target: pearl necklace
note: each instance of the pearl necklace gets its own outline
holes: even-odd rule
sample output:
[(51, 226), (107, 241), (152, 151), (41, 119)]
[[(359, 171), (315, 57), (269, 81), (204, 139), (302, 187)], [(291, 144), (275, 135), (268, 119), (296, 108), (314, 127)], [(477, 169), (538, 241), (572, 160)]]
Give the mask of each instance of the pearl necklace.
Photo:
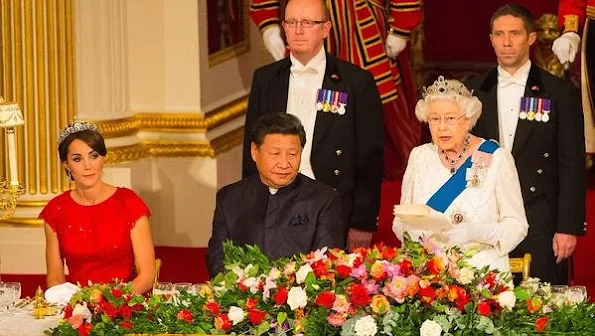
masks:
[(464, 140), (462, 152), (455, 158), (453, 159), (449, 158), (447, 153), (445, 150), (441, 150), (441, 153), (444, 154), (445, 159), (451, 166), (450, 171), (451, 175), (453, 175), (457, 172), (455, 167), (458, 163), (463, 157), (468, 150), (470, 143), (470, 137), (471, 136), (467, 135)]

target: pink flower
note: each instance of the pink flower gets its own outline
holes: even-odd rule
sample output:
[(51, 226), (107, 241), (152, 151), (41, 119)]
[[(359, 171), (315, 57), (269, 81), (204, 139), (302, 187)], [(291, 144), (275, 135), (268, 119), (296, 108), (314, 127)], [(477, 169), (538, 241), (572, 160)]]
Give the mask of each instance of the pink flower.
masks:
[(394, 276), (390, 282), (386, 283), (383, 289), (383, 293), (387, 296), (392, 298), (399, 303), (404, 303), (406, 297), (408, 293), (407, 289), (408, 285), (407, 279), (401, 276)]
[(73, 315), (67, 319), (68, 323), (72, 326), (73, 329), (78, 329), (83, 323), (83, 316), (81, 315)]
[(335, 327), (340, 327), (345, 323), (346, 319), (346, 314), (338, 313), (332, 313), (327, 317), (327, 321), (332, 325)]
[(344, 313), (348, 312), (351, 306), (346, 297), (347, 296), (341, 295), (336, 295), (334, 304), (333, 305), (332, 309), (337, 312), (340, 313)]
[(361, 279), (367, 278), (368, 273), (365, 265), (366, 264), (362, 264), (357, 267), (354, 267), (351, 272), (351, 276), (356, 278)]
[(378, 293), (380, 285), (378, 284), (373, 280), (369, 281), (365, 280), (362, 280), (362, 284), (363, 284), (368, 294), (373, 295)]

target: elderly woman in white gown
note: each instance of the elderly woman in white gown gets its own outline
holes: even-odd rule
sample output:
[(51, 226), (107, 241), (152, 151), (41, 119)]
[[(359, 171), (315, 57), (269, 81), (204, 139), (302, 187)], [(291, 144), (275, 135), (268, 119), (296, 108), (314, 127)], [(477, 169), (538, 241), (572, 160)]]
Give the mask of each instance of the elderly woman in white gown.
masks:
[(526, 236), (528, 227), (517, 173), (512, 155), (506, 150), (499, 147), (496, 143), (469, 134), (481, 114), (481, 102), (458, 80), (447, 80), (441, 76), (429, 87), (424, 89), (423, 97), (417, 104), (415, 114), (421, 121), (429, 123), (432, 142), (414, 148), (410, 155), (402, 185), (401, 204), (426, 204), (432, 212), (452, 223), (451, 228), (434, 231), (421, 231), (415, 224), (395, 215), (393, 230), (402, 242), (404, 232), (408, 232), (412, 239), (417, 240), (424, 235), (451, 246), (459, 246), (464, 252), (473, 249), (478, 251), (470, 260), (471, 264), (479, 268), (489, 265), (491, 269), (498, 269), (505, 272), (510, 270), (508, 255)]

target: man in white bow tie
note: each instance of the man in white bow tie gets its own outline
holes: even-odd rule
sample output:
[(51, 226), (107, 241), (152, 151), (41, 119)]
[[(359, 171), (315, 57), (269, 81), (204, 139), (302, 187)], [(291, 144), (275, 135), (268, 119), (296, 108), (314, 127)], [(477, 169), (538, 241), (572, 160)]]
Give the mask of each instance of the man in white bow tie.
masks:
[(512, 151), (519, 176), (526, 213), (529, 224), (529, 232), (525, 240), (510, 254), (518, 258), (526, 253), (532, 253), (531, 276), (553, 284), (566, 284), (568, 280), (568, 258), (573, 254), (578, 236), (586, 233), (585, 212), (586, 186), (583, 122), (580, 98), (576, 89), (567, 81), (550, 74), (531, 63), (529, 59), (531, 45), (536, 41), (535, 24), (532, 14), (524, 7), (511, 3), (498, 9), (492, 16), (490, 39), (499, 64), (485, 75), (471, 79), (466, 83), (483, 103), (484, 110), (473, 131), (478, 136), (499, 141), (502, 147)]
[(324, 39), (328, 36), (331, 26), (325, 2), (321, 0), (290, 0), (285, 10), (285, 16), (282, 22), (290, 51), (289, 57), (258, 69), (254, 73), (246, 118), (243, 155), (243, 178), (256, 173), (256, 168), (250, 154), (250, 134), (252, 126), (259, 116), (266, 113), (287, 112), (298, 117), (306, 129), (306, 143), (303, 149), (300, 172), (331, 187), (341, 196), (344, 230), (347, 234), (345, 238), (349, 248), (369, 245), (377, 224), (383, 168), (383, 146), (384, 136), (383, 109), (379, 93), (373, 77), (368, 71), (341, 60), (325, 52)]

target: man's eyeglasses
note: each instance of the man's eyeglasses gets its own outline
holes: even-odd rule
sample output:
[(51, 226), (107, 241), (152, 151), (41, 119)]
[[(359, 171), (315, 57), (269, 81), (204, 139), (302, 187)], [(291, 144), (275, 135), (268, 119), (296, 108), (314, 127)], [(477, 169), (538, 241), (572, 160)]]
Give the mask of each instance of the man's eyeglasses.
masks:
[(324, 20), (324, 21), (320, 20), (313, 20), (305, 19), (303, 20), (284, 20), (283, 23), (284, 27), (289, 28), (294, 28), (299, 24), (302, 28), (306, 29), (314, 27), (315, 25), (322, 24), (328, 21)]
[(460, 119), (466, 116), (464, 114), (458, 117), (452, 116), (439, 117), (437, 116), (432, 116), (428, 118), (428, 123), (432, 125), (439, 125), (443, 120), (445, 124), (449, 125), (453, 125)]

